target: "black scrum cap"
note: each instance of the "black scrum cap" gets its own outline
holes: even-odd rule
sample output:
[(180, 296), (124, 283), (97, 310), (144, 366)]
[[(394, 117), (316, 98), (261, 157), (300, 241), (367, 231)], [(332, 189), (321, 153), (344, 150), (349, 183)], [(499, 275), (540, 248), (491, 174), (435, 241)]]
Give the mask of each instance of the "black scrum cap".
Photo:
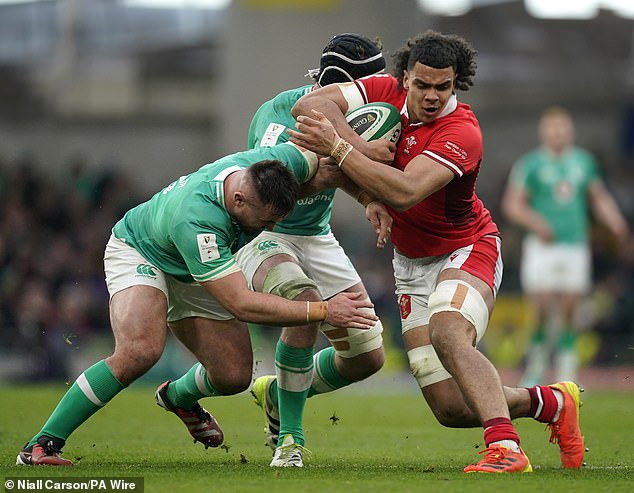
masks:
[(320, 68), (310, 70), (307, 75), (311, 77), (322, 86), (334, 83), (346, 82), (383, 71), (386, 65), (380, 45), (361, 35), (349, 33), (335, 35), (323, 50), (320, 63)]

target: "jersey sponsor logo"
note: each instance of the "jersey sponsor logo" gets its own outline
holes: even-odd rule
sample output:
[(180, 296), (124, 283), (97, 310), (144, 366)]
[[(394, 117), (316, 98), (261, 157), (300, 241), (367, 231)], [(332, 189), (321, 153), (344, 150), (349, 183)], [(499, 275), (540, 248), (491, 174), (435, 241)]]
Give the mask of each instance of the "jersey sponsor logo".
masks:
[(313, 196), (304, 198), (297, 201), (297, 205), (311, 205), (317, 202), (322, 201), (331, 201), (333, 197), (329, 195), (322, 194), (318, 194)]
[(413, 146), (415, 146), (417, 143), (415, 136), (410, 136), (405, 139), (405, 147), (403, 151), (404, 154), (409, 155)]
[(399, 295), (399, 299), (398, 301), (401, 319), (405, 320), (411, 312), (411, 295)]
[(209, 234), (197, 234), (197, 244), (201, 261), (204, 263), (212, 261), (216, 259), (220, 258), (220, 254), (217, 243), (216, 239), (216, 235), (208, 233)]
[(451, 254), (449, 258), (450, 262), (453, 262), (459, 255), (458, 253), (454, 253), (452, 254)]
[(157, 268), (149, 264), (139, 264), (136, 268), (137, 276), (144, 277), (152, 278), (156, 278), (156, 273), (154, 269), (156, 269)]
[(450, 141), (446, 141), (444, 145), (445, 149), (446, 149), (455, 157), (461, 160), (466, 160), (468, 156), (466, 151), (456, 144)]
[(279, 247), (279, 243), (273, 240), (264, 240), (266, 241), (262, 241), (257, 244), (257, 249), (260, 251), (265, 251), (265, 250)]
[(184, 187), (187, 183), (189, 179), (189, 175), (185, 175), (187, 176), (182, 176), (180, 177), (165, 188), (162, 192), (162, 194), (166, 194), (172, 190), (177, 187), (180, 188)]

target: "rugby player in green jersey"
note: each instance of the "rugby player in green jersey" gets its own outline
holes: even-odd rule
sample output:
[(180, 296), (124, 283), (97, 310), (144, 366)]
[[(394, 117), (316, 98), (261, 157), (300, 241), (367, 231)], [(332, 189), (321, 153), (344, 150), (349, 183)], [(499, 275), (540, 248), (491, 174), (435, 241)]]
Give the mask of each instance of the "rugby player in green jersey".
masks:
[(59, 456), (70, 434), (123, 389), (151, 368), (159, 359), (163, 351), (168, 327), (199, 361), (182, 380), (171, 385), (167, 381), (157, 392), (158, 404), (179, 416), (195, 439), (207, 446), (217, 447), (224, 441), (222, 432), (213, 416), (197, 403), (198, 398), (234, 394), (245, 390), (251, 384), (252, 352), (246, 321), (283, 326), (325, 321), (335, 326), (368, 329), (374, 326), (376, 317), (368, 311), (373, 305), (359, 294), (345, 293), (326, 302), (290, 301), (278, 296), (251, 291), (233, 256), (242, 235), (252, 236), (265, 229), (270, 229), (291, 211), (297, 199), (299, 183), (309, 180), (317, 167), (317, 155), (288, 144), (238, 153), (220, 159), (178, 179), (145, 202), (132, 209), (114, 226), (104, 257), (106, 281), (110, 295), (110, 317), (116, 345), (113, 354), (84, 371), (65, 394), (42, 428), (20, 451), (16, 464), (70, 466), (72, 462)]
[[(276, 375), (261, 376), (255, 381), (252, 391), (257, 404), (263, 408), (266, 416), (266, 444), (274, 450), (271, 467), (302, 467), (305, 440), (302, 422), (307, 397), (336, 390), (374, 374), (383, 366), (382, 323), (378, 321), (370, 330), (360, 330), (350, 327), (344, 329), (320, 322), (300, 327), (285, 327), (276, 346), (275, 361)], [(370, 299), (355, 268), (331, 231), (330, 222), (336, 187), (342, 188), (366, 206), (366, 215), (379, 235), (377, 246), (382, 247), (386, 244), (391, 219), (386, 209), (340, 173), (334, 179), (329, 188), (299, 200), (291, 214), (269, 231), (265, 231), (237, 253), (237, 260), (254, 290), (277, 294), (288, 299), (317, 301), (326, 300), (342, 292), (363, 292), (363, 299)], [(288, 140), (287, 128), (293, 128), (295, 124), (291, 109), (297, 100), (314, 89), (336, 82), (346, 82), (382, 71), (386, 67), (379, 43), (357, 34), (345, 33), (333, 37), (323, 50), (319, 69), (309, 71), (316, 83), (283, 92), (263, 104), (255, 113), (249, 129), (248, 148), (272, 146)], [(331, 346), (314, 354), (313, 349), (319, 329), (329, 339)]]
[(589, 242), (590, 210), (602, 222), (621, 245), (625, 243), (629, 235), (627, 223), (600, 177), (595, 159), (590, 153), (574, 144), (574, 123), (569, 113), (562, 107), (550, 107), (543, 112), (539, 124), (540, 146), (521, 157), (513, 168), (503, 202), (503, 209), (509, 219), (527, 231), (523, 242), (520, 275), (522, 287), (534, 307), (536, 325), (533, 334), (522, 385), (529, 387), (542, 382), (549, 367), (550, 353), (547, 332), (552, 307), (560, 314), (561, 326), (555, 350), (555, 378), (559, 380), (574, 380), (577, 376), (578, 358), (576, 350), (575, 318), (580, 302), (591, 287), (591, 254)]

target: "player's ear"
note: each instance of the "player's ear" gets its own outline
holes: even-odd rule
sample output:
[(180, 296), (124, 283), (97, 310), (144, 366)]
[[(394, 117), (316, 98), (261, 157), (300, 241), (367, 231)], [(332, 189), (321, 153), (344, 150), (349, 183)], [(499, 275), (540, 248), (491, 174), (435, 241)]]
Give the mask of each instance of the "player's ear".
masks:
[(241, 191), (237, 191), (233, 193), (233, 201), (235, 206), (240, 207), (244, 206), (247, 203), (245, 194)]

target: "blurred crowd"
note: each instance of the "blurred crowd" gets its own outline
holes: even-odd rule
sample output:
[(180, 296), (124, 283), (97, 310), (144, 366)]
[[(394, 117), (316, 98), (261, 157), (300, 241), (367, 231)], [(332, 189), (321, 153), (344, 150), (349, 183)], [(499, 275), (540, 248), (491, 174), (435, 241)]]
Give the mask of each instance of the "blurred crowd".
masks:
[(20, 359), (19, 371), (24, 376), (33, 379), (68, 377), (68, 354), (84, 336), (102, 331), (109, 331), (108, 312), (108, 296), (103, 275), (103, 251), (112, 226), (130, 206), (138, 202), (138, 195), (124, 175), (105, 162), (97, 172), (90, 171), (84, 156), (70, 158), (63, 172), (51, 173), (30, 155), (24, 154), (12, 163), (0, 162), (0, 304), (0, 360), (11, 361), (10, 356)]
[[(72, 375), (69, 363), (72, 352), (83, 347), (95, 336), (110, 338), (108, 299), (103, 270), (103, 252), (113, 224), (131, 207), (146, 199), (146, 191), (139, 190), (116, 163), (102, 163), (98, 166), (89, 166), (88, 157), (80, 155), (69, 158), (62, 171), (50, 172), (29, 154), (24, 154), (14, 162), (0, 161), (0, 330), (0, 375), (0, 379), (65, 379)], [(594, 359), (597, 364), (634, 363), (634, 246), (627, 252), (616, 252), (607, 235), (596, 229), (593, 238), (595, 288), (584, 316), (600, 339), (600, 346)], [(390, 248), (376, 250), (370, 224), (352, 225), (335, 212), (332, 228), (360, 273), (386, 328), (386, 347), (400, 355), (400, 323), (393, 283)], [(505, 224), (498, 211), (499, 204), (484, 197), (504, 235), (505, 277), (500, 294), (516, 293), (518, 288), (517, 275), (519, 232)], [(605, 179), (630, 223), (634, 224), (634, 165), (623, 165)], [(253, 328), (254, 340), (276, 340), (278, 331)]]

